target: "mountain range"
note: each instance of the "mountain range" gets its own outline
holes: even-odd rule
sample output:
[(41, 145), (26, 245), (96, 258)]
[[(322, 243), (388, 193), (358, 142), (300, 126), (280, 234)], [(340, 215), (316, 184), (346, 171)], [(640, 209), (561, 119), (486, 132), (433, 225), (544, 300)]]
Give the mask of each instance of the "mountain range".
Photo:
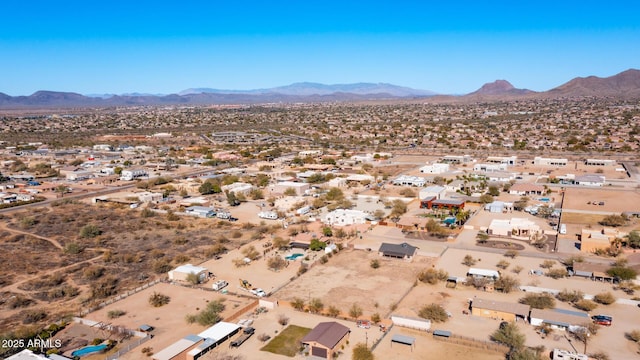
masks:
[(71, 92), (40, 91), (28, 96), (10, 96), (0, 92), (0, 109), (40, 108), (89, 107), (160, 105), (248, 104), (264, 103), (323, 102), (382, 100), (426, 98), (471, 101), (522, 98), (608, 97), (629, 98), (640, 98), (640, 70), (631, 69), (609, 77), (602, 78), (594, 76), (573, 79), (566, 83), (547, 91), (539, 92), (516, 88), (505, 79), (485, 84), (477, 90), (469, 94), (456, 96), (448, 95), (439, 95), (432, 91), (415, 89), (384, 83), (362, 83), (329, 85), (305, 82), (266, 89), (244, 90), (225, 90), (206, 88), (190, 88), (171, 95), (143, 94), (134, 93), (119, 95), (108, 94), (87, 96)]

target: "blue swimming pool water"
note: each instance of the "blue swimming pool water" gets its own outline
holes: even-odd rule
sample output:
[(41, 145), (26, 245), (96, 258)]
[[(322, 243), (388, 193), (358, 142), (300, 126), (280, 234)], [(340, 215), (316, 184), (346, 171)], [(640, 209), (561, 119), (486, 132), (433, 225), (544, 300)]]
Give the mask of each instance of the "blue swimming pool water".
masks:
[(108, 346), (105, 344), (100, 344), (102, 345), (90, 346), (89, 346), (73, 351), (71, 355), (74, 356), (82, 356), (96, 352), (98, 352), (103, 350)]
[(299, 257), (301, 257), (305, 255), (301, 253), (295, 253), (291, 255), (285, 257), (286, 260), (295, 260)]
[(551, 201), (550, 200), (550, 199), (545, 197), (544, 198), (540, 198), (539, 200), (545, 202)]

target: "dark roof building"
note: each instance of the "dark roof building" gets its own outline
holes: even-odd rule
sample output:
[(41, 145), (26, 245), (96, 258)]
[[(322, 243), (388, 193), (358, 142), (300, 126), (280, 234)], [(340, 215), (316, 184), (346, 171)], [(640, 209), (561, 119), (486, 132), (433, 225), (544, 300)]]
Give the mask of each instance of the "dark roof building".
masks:
[(304, 345), (310, 346), (309, 352), (311, 355), (329, 359), (333, 357), (333, 352), (340, 347), (340, 345), (347, 341), (350, 333), (350, 329), (342, 324), (335, 322), (321, 322), (305, 336), (301, 341)]
[(390, 257), (406, 259), (410, 260), (415, 254), (417, 247), (411, 245), (405, 242), (406, 243), (398, 244), (382, 243), (379, 249), (379, 254), (382, 256), (386, 256)]

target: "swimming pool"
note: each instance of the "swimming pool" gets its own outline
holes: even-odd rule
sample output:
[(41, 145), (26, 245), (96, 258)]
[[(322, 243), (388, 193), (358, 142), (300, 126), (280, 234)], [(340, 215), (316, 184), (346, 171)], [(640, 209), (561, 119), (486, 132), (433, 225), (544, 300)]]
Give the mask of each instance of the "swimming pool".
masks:
[(79, 356), (80, 357), (86, 355), (104, 350), (108, 346), (105, 344), (101, 344), (99, 345), (93, 346), (89, 346), (73, 351), (71, 355), (75, 357), (75, 356)]
[(545, 202), (549, 202), (550, 200), (549, 198), (545, 197), (541, 198), (539, 198), (539, 201)]
[(301, 253), (295, 253), (290, 255), (289, 255), (284, 258), (287, 260), (295, 260), (299, 257), (301, 257), (305, 255)]

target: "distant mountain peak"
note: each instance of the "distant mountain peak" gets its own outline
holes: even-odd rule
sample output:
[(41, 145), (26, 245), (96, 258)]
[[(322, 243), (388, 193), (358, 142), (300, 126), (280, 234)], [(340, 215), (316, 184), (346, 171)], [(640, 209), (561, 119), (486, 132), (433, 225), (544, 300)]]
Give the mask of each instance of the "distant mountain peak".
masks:
[(579, 97), (580, 96), (599, 96), (622, 97), (636, 97), (640, 96), (640, 70), (634, 69), (627, 70), (612, 76), (603, 78), (595, 76), (581, 77), (574, 78), (566, 83), (548, 91), (548, 93), (557, 96)]
[(530, 93), (533, 91), (525, 89), (518, 89), (513, 86), (509, 81), (505, 80), (496, 80), (496, 81), (489, 83), (484, 84), (481, 88), (468, 95), (520, 95)]

